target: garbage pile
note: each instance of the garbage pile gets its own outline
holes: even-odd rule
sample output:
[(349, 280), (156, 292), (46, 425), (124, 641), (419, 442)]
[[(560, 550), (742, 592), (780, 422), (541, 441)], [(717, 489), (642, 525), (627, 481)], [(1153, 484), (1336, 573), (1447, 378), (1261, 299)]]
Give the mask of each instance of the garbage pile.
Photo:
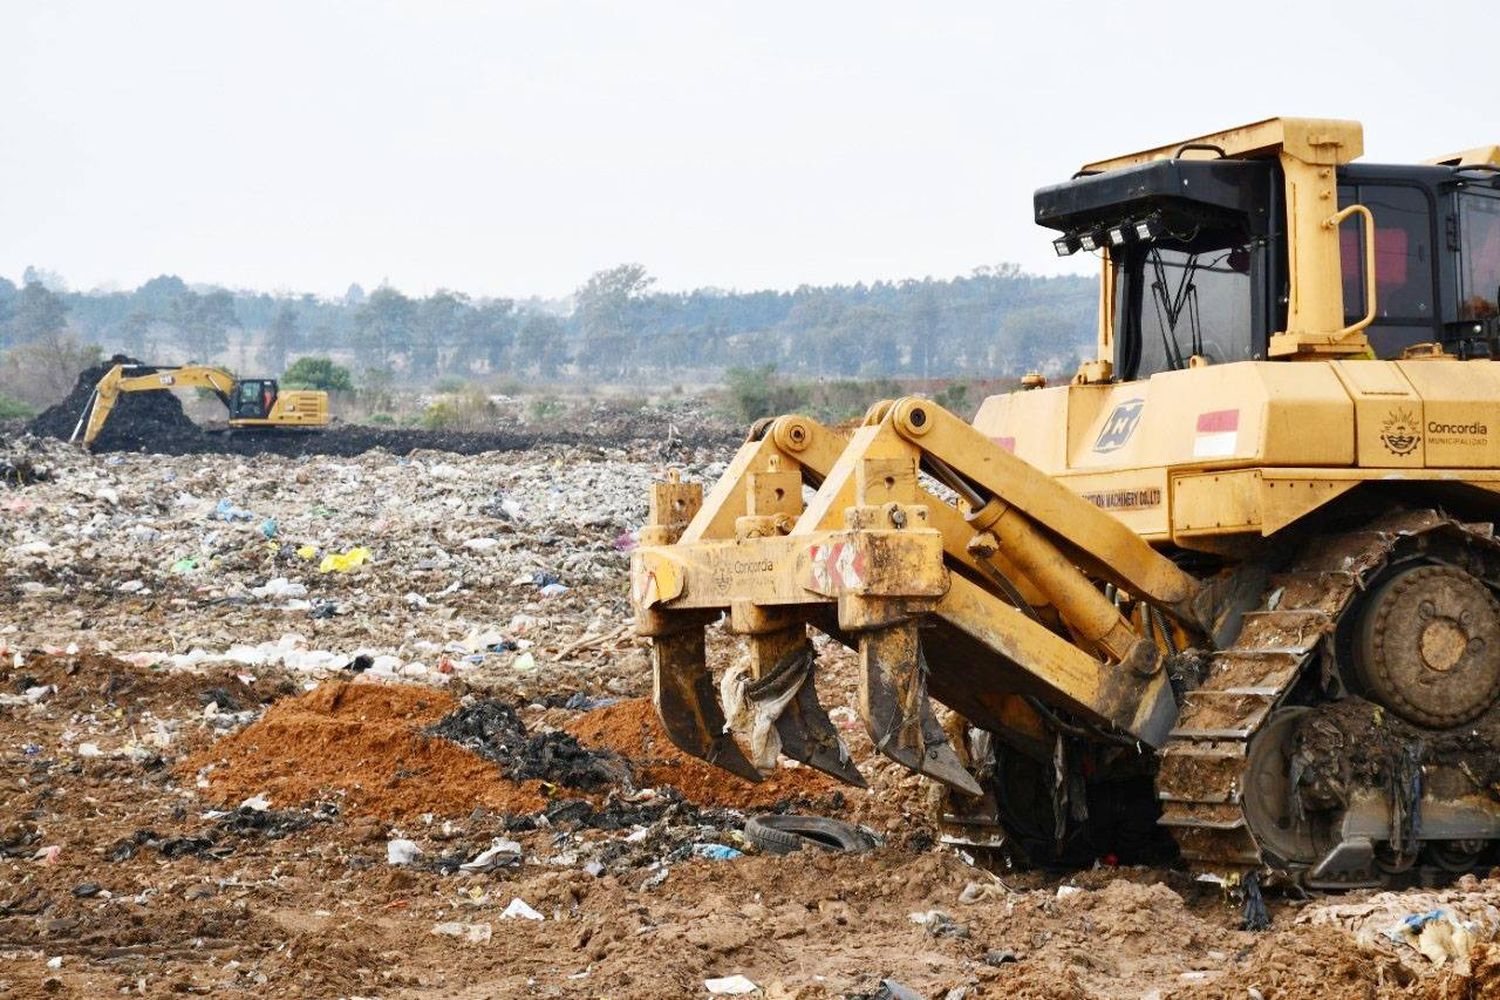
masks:
[(45, 481), (51, 478), (51, 473), (45, 464), (39, 464), (35, 457), (22, 450), (17, 450), (11, 453), (0, 453), (0, 486), (18, 488)]
[[(646, 484), (664, 472), (658, 460), (618, 449), (577, 457), (560, 448), (466, 457), (422, 452), (404, 457), (376, 451), (351, 459), (219, 458), (83, 454), (62, 444), (34, 443), (28, 452), (53, 478), (0, 494), (0, 595), (17, 609), (0, 640), (22, 648), (100, 648), (140, 663), (189, 668), (207, 664), (275, 665), (316, 675), (337, 669), (368, 670), (374, 676), (501, 685), (517, 695), (565, 690), (622, 696), (639, 690), (643, 652), (632, 631), (624, 578), (636, 531), (646, 515)], [(689, 462), (689, 473), (708, 479), (721, 467)]]
[(585, 747), (572, 735), (554, 729), (530, 735), (513, 706), (496, 699), (479, 699), (458, 707), (426, 731), (430, 734), (452, 741), (499, 765), (501, 774), (511, 781), (541, 780), (568, 788), (594, 792), (615, 786), (634, 792), (632, 773), (624, 760), (611, 750), (592, 750)]
[[(1100, 867), (1067, 876), (981, 870), (969, 848), (938, 842), (921, 780), (876, 755), (850, 708), (858, 660), (842, 648), (820, 652), (820, 678), (870, 792), (853, 791), (806, 767), (783, 766), (750, 785), (675, 750), (649, 705), (650, 665), (631, 627), (625, 570), (645, 509), (645, 484), (665, 471), (655, 448), (556, 449), (481, 455), (367, 453), (356, 458), (89, 456), (55, 442), (11, 442), (5, 449), (52, 473), (0, 496), (0, 864), (10, 876), (0, 894), (0, 931), (7, 941), (0, 991), (13, 996), (188, 995), (498, 996), (1028, 997), (1480, 997), (1500, 987), (1500, 881), (1303, 901), (1267, 893), (1272, 929), (1250, 934), (1219, 888), (1170, 869)], [(688, 452), (676, 459), (691, 479), (713, 480), (721, 470)], [(715, 664), (729, 649), (717, 627), (708, 636)]]

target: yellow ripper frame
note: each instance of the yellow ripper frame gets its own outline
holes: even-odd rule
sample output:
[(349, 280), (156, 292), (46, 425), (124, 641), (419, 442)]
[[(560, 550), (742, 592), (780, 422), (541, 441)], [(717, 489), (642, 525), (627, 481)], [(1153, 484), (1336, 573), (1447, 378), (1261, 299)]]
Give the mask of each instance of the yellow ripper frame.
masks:
[[(783, 753), (851, 783), (863, 784), (815, 692), (808, 624), (858, 650), (861, 662), (858, 711), (874, 744), (883, 754), (970, 795), (981, 793), (933, 715), (928, 692), (977, 724), (1021, 734), (1042, 728), (1024, 699), (1033, 695), (1084, 720), (1156, 746), (1166, 738), (1178, 713), (1153, 632), (1124, 614), (1103, 590), (1106, 583), (1171, 615), (1190, 635), (1204, 630), (1199, 583), (1109, 515), (992, 442), (954, 415), (925, 399), (909, 398), (877, 405), (848, 439), (802, 415), (783, 416), (758, 427), (705, 499), (700, 486), (670, 479), (653, 487), (650, 519), (631, 563), (638, 632), (651, 638), (655, 704), (670, 737), (682, 749), (754, 781), (761, 773), (730, 736), (706, 661), (704, 627), (727, 612), (729, 632), (747, 637), (750, 699), (779, 693), (785, 706), (775, 720)], [(935, 494), (919, 473), (924, 471), (958, 494), (956, 504)]]

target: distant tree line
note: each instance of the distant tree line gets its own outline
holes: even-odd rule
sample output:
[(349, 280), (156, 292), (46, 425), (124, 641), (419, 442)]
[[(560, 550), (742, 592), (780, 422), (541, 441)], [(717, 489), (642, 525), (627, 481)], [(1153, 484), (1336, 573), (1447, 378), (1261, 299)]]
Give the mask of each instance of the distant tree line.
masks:
[(404, 382), (428, 382), (439, 376), (505, 374), (529, 378), (635, 381), (772, 366), (781, 373), (809, 377), (979, 378), (1069, 370), (1092, 344), (1096, 293), (1091, 278), (1030, 276), (1012, 264), (980, 268), (963, 277), (746, 292), (701, 289), (679, 293), (659, 291), (642, 265), (626, 264), (593, 274), (567, 302), (545, 303), (498, 298), (476, 299), (448, 289), (417, 299), (385, 285), (368, 294), (356, 284), (341, 298), (258, 293), (189, 285), (177, 276), (159, 275), (132, 291), (74, 293), (48, 272), (28, 268), (20, 285), (0, 277), (0, 352), (48, 342), (99, 345), (107, 354), (122, 351), (148, 361), (220, 361), (230, 345), (246, 346), (263, 373), (279, 375), (296, 356), (331, 354), (357, 370)]

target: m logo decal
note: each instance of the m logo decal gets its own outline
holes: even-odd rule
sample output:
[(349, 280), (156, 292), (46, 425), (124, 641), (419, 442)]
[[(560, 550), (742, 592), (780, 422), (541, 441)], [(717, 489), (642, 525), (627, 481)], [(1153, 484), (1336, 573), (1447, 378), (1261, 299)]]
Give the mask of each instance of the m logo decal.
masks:
[(1108, 453), (1119, 449), (1128, 443), (1136, 428), (1144, 405), (1144, 399), (1134, 398), (1117, 404), (1105, 422), (1093, 448), (1095, 453)]

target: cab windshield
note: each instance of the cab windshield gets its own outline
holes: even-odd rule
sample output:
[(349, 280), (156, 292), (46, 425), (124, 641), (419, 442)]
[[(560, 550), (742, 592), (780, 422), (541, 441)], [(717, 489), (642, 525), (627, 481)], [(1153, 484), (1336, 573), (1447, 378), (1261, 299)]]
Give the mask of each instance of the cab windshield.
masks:
[(1256, 357), (1254, 290), (1258, 278), (1260, 254), (1255, 242), (1244, 233), (1223, 231), (1213, 234), (1195, 234), (1186, 239), (1167, 239), (1128, 246), (1115, 266), (1117, 374), (1128, 380), (1188, 367), (1190, 358), (1197, 354), (1216, 364)]

